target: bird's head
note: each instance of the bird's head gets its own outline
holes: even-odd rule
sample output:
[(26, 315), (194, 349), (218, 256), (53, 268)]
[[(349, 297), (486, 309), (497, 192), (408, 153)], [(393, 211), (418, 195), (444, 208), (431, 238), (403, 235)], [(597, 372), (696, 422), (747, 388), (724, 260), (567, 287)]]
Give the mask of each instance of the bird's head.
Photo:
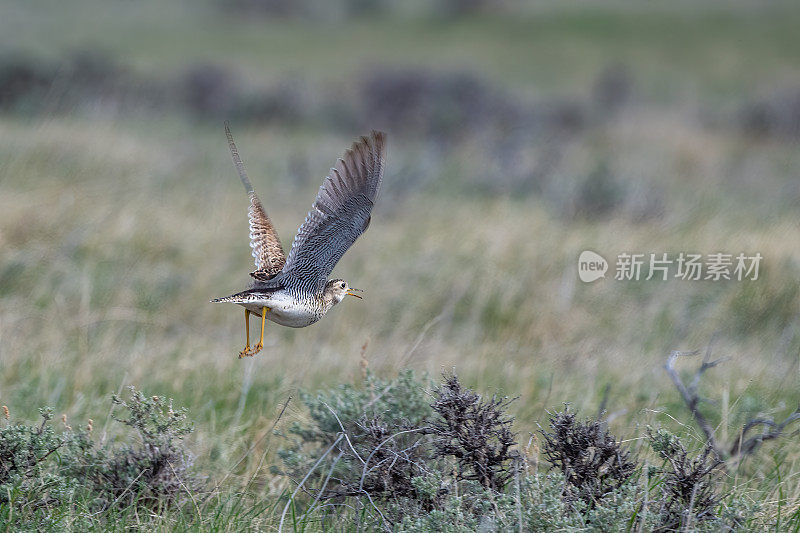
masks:
[(324, 299), (330, 299), (334, 305), (339, 303), (347, 295), (353, 296), (360, 299), (362, 298), (354, 292), (360, 292), (360, 289), (356, 289), (349, 286), (346, 281), (339, 279), (332, 279), (327, 282), (323, 292)]

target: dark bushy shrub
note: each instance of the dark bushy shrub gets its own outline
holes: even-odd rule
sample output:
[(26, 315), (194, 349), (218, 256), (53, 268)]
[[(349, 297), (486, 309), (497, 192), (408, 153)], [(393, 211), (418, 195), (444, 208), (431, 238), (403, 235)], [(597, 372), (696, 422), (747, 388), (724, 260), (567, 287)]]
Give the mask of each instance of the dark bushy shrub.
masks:
[(715, 455), (711, 446), (707, 444), (701, 453), (693, 459), (678, 437), (663, 430), (655, 431), (648, 429), (648, 435), (652, 449), (664, 460), (664, 481), (661, 485), (660, 507), (658, 511), (661, 521), (660, 530), (667, 531), (688, 528), (693, 524), (710, 521), (717, 518), (715, 510), (721, 499), (716, 492), (714, 474), (724, 462)]
[(696, 531), (731, 531), (756, 524), (754, 505), (731, 498), (723, 504), (716, 492), (713, 476), (719, 463), (706, 451), (692, 457), (677, 438), (663, 432), (650, 435), (654, 449), (664, 461), (664, 468), (642, 470), (601, 421), (579, 419), (568, 409), (551, 415), (549, 429), (543, 431), (543, 457), (553, 466), (549, 473), (530, 473), (524, 454), (517, 450), (510, 417), (506, 412), (509, 400), (482, 396), (463, 386), (457, 377), (446, 375), (437, 387), (406, 370), (393, 380), (383, 380), (367, 374), (362, 387), (343, 386), (316, 395), (302, 394), (309, 418), (289, 429), (290, 444), (279, 452), (284, 464), (283, 472), (296, 482), (290, 500), (285, 503), (284, 518), (290, 515), (295, 531), (311, 525), (325, 529), (356, 529), (435, 532), (506, 531), (663, 531), (685, 529)]
[(567, 406), (564, 411), (550, 415), (550, 431), (541, 431), (545, 442), (542, 451), (546, 460), (564, 475), (567, 485), (565, 489), (565, 500), (569, 503), (581, 500), (591, 508), (608, 494), (620, 488), (630, 479), (636, 468), (636, 463), (630, 459), (630, 453), (623, 448), (602, 422), (594, 420), (579, 421)]
[[(407, 517), (448, 512), (444, 509), (464, 514), (485, 512), (486, 494), (500, 494), (516, 471), (511, 449), (516, 444), (510, 427), (513, 420), (505, 413), (508, 401), (494, 397), (487, 399), (464, 387), (455, 376), (447, 376), (441, 386), (432, 388), (427, 381), (419, 381), (408, 370), (392, 381), (379, 380), (368, 374), (362, 390), (346, 386), (324, 394), (302, 396), (311, 416), (309, 424), (297, 424), (289, 431), (294, 440), (293, 445), (280, 451), (287, 474), (298, 482), (305, 480), (303, 489), (313, 494), (316, 501), (347, 496), (368, 499), (371, 506), (381, 505), (380, 519), (399, 524)], [(482, 494), (471, 499), (457, 494)], [(433, 395), (433, 403), (426, 395), (426, 390)]]
[(511, 430), (513, 419), (504, 413), (510, 400), (494, 396), (486, 400), (473, 391), (463, 387), (455, 375), (446, 376), (441, 386), (434, 391), (435, 400), (432, 407), (438, 416), (431, 421), (430, 433), (433, 437), (434, 455), (441, 458), (455, 457), (458, 468), (457, 478), (478, 481), (484, 488), (500, 491), (513, 474), (510, 449), (516, 445), (515, 436)]

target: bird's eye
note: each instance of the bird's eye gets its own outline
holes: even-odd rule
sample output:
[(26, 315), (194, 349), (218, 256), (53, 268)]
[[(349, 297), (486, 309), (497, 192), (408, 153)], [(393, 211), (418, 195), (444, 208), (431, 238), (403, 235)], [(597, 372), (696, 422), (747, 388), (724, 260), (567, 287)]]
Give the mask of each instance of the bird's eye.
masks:
[(342, 282), (340, 286), (344, 289), (346, 287), (346, 283), (344, 282)]

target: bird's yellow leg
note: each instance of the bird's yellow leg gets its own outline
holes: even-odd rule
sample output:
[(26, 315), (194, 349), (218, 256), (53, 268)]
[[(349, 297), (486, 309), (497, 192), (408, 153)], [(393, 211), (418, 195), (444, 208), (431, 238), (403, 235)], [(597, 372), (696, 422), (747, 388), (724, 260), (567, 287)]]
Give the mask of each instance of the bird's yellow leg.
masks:
[(239, 354), (239, 358), (246, 356), (253, 355), (250, 353), (249, 334), (249, 317), (251, 312), (247, 309), (245, 309), (246, 334), (246, 345), (244, 349)]
[(269, 310), (269, 307), (263, 307), (261, 316), (262, 318), (260, 340), (253, 349), (252, 353), (249, 355), (253, 355), (259, 352), (263, 347), (263, 340), (264, 336), (265, 324), (266, 315)]

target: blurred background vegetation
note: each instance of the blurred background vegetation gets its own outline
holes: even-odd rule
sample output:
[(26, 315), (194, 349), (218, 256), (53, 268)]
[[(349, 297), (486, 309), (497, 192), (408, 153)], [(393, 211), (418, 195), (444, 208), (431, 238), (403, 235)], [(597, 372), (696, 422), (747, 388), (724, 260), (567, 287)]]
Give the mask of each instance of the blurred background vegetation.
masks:
[[(259, 480), (256, 490), (274, 494), (286, 488), (261, 467), (264, 439), (285, 400), (296, 392), (354, 380), (364, 365), (384, 376), (406, 367), (433, 374), (453, 367), (470, 387), (520, 397), (512, 406), (520, 428), (534, 429), (547, 410), (568, 400), (580, 411), (596, 412), (606, 389), (612, 429), (625, 438), (639, 438), (642, 424), (661, 424), (701, 440), (662, 366), (670, 350), (706, 349), (730, 359), (705, 377), (701, 388), (712, 422), (724, 437), (755, 416), (785, 417), (800, 402), (800, 228), (798, 214), (800, 199), (800, 6), (795, 2), (692, 2), (456, 0), (393, 2), (386, 0), (217, 0), (189, 1), (5, 0), (0, 8), (0, 401), (19, 417), (36, 420), (36, 407), (47, 404), (75, 419), (106, 420), (109, 394), (129, 385), (185, 404), (197, 424), (190, 443), (207, 475)], [(244, 338), (241, 309), (206, 302), (241, 289), (252, 266), (247, 239), (246, 200), (232, 165), (221, 126), (228, 119), (252, 179), (287, 248), (328, 168), (356, 136), (380, 128), (390, 135), (384, 187), (369, 230), (339, 264), (334, 274), (367, 291), (364, 301), (346, 301), (320, 323), (299, 331), (268, 324), (264, 351), (253, 359), (237, 360)], [(576, 258), (586, 248), (612, 259), (622, 252), (762, 253), (764, 259), (758, 281), (577, 281)], [(780, 490), (798, 500), (798, 448), (783, 441), (768, 444), (778, 463), (744, 465), (751, 480), (788, 478)], [(301, 406), (289, 403), (287, 420), (305, 417)]]

